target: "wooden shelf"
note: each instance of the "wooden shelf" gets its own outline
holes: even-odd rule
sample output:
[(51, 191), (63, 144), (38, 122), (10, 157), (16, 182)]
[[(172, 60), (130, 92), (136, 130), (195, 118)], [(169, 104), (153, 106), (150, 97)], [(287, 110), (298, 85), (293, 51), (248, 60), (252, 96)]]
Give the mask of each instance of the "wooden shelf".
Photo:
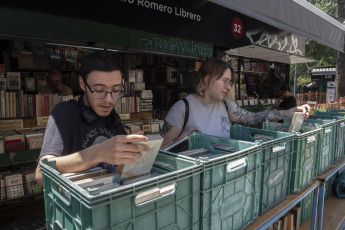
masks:
[(0, 154), (0, 167), (8, 166), (12, 166), (18, 164), (28, 163), (32, 162), (36, 162), (39, 156), (40, 152), (41, 149), (34, 149), (30, 150), (27, 150), (10, 153), (7, 152), (7, 153)]
[[(245, 70), (241, 71), (241, 73), (246, 74), (248, 74), (261, 75), (259, 74), (264, 75), (269, 75), (269, 72), (262, 72), (248, 71), (243, 71)], [(237, 72), (239, 71), (234, 71)]]
[(130, 113), (130, 119), (135, 120), (141, 120), (143, 118), (151, 118), (153, 117), (152, 112), (153, 111), (148, 111), (144, 112), (140, 112), (134, 113)]
[(18, 69), (19, 72), (26, 71), (47, 71), (56, 70), (62, 72), (79, 72), (79, 70), (71, 69), (62, 69), (46, 68), (22, 68)]
[(246, 229), (251, 230), (255, 230), (261, 227), (273, 218), (276, 217), (279, 219), (279, 214), (282, 213), (281, 217), (293, 207), (299, 203), (301, 199), (306, 193), (310, 192), (314, 192), (313, 190), (319, 185), (319, 181), (316, 181), (303, 190), (299, 193), (295, 194), (289, 194), (289, 196), (284, 200), (264, 213), (254, 220), (254, 222), (249, 225)]
[(339, 167), (345, 167), (345, 156), (344, 158), (335, 163), (327, 170), (321, 174), (317, 176), (317, 179), (320, 180), (325, 180), (326, 178), (331, 176), (330, 174), (336, 169)]

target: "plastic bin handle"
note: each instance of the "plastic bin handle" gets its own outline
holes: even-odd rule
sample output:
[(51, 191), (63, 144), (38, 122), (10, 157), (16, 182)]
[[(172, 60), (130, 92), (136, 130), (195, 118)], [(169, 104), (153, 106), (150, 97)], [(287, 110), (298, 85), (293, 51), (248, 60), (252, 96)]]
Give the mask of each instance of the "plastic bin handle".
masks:
[(240, 159), (236, 161), (230, 162), (227, 166), (227, 172), (230, 173), (238, 170), (247, 166), (245, 158), (241, 158), (243, 159)]
[(155, 201), (164, 197), (172, 194), (175, 193), (176, 189), (176, 184), (174, 183), (173, 183), (163, 186), (154, 188), (143, 192), (136, 195), (135, 199), (135, 203), (138, 207), (139, 206)]
[(331, 128), (329, 128), (325, 130), (325, 133), (327, 133), (331, 132)]
[(307, 139), (307, 143), (310, 143), (315, 141), (316, 140), (315, 136), (309, 136)]
[(340, 122), (340, 127), (344, 127), (345, 125), (343, 121), (341, 124)]
[(279, 145), (273, 146), (272, 151), (275, 152), (281, 151), (285, 149), (285, 142), (284, 145)]
[(71, 204), (70, 200), (66, 197), (70, 197), (69, 192), (65, 189), (64, 188), (59, 186), (59, 185), (52, 183), (51, 190), (52, 188), (52, 191), (58, 199), (59, 199), (68, 206), (72, 205)]

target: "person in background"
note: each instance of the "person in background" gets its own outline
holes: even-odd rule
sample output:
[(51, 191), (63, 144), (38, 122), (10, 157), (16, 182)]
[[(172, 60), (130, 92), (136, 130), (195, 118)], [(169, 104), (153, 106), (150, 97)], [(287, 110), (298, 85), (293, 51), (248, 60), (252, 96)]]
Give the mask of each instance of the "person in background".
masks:
[[(129, 164), (141, 157), (141, 151), (148, 151), (149, 147), (144, 144), (132, 144), (132, 142), (147, 142), (147, 137), (143, 136), (141, 131), (139, 134), (127, 135), (123, 127), (119, 116), (113, 108), (119, 98), (123, 95), (123, 89), (122, 82), (123, 74), (114, 57), (105, 52), (96, 52), (84, 57), (81, 64), (79, 80), (80, 87), (85, 92), (80, 97), (78, 101), (74, 100), (58, 103), (53, 110), (49, 118), (44, 137), (43, 145), (41, 151), (38, 162), (45, 158), (56, 161), (56, 168), (61, 173), (77, 172), (86, 170), (95, 166), (98, 166), (106, 169), (108, 173), (115, 172), (117, 165)], [(42, 174), (39, 170), (39, 165), (37, 165), (35, 176), (38, 184), (42, 186)]]
[(276, 109), (281, 110), (285, 110), (293, 108), (297, 106), (297, 103), (295, 98), (292, 94), (288, 85), (284, 85), (280, 88), (281, 96), (282, 100), (279, 105)]
[[(235, 83), (234, 71), (230, 64), (224, 61), (215, 58), (210, 59), (203, 63), (198, 72), (194, 84), (194, 93), (190, 94), (185, 98), (188, 102), (189, 108), (188, 116), (185, 118), (187, 105), (181, 100), (177, 102), (172, 106), (167, 115), (162, 130), (161, 135), (164, 139), (161, 149), (165, 148), (197, 129), (206, 134), (221, 137), (230, 138), (230, 127), (231, 123), (235, 123), (247, 125), (255, 125), (265, 121), (265, 120), (276, 121), (286, 118), (292, 118), (295, 111), (299, 111), (304, 112), (307, 118), (309, 115), (310, 107), (307, 105), (296, 107), (286, 110), (253, 113), (245, 110), (240, 107), (234, 102), (229, 99)], [(188, 121), (184, 124), (186, 118)]]
[(58, 93), (58, 95), (62, 96), (73, 95), (73, 92), (71, 88), (63, 84), (62, 83), (62, 76), (60, 72), (55, 70), (50, 70), (47, 77), (47, 85), (43, 87), (40, 91), (40, 93), (44, 93), (53, 94)]

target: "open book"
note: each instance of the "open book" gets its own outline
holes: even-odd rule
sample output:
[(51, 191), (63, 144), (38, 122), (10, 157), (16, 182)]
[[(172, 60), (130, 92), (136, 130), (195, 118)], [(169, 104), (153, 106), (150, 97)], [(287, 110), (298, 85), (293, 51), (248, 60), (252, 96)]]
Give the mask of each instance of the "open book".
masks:
[(142, 175), (147, 174), (150, 172), (156, 157), (163, 141), (163, 139), (160, 135), (156, 134), (158, 135), (148, 135), (148, 142), (139, 142), (149, 146), (151, 150), (147, 151), (143, 151), (141, 152), (142, 156), (141, 158), (135, 160), (131, 164), (120, 166), (118, 166), (118, 170), (117, 170), (121, 175), (120, 179), (122, 180)]

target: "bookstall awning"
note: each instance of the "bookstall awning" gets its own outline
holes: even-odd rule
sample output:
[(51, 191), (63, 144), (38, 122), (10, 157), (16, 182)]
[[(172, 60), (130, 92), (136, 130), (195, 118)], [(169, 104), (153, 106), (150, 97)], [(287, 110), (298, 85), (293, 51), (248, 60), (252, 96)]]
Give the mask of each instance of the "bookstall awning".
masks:
[(342, 52), (344, 52), (344, 48), (345, 26), (333, 18), (306, 1), (298, 0), (262, 0), (258, 1), (246, 0), (209, 0), (209, 1), (236, 11), (281, 29), (304, 36), (318, 42)]
[(313, 62), (316, 60), (314, 59), (303, 56), (282, 52), (267, 48), (255, 45), (247, 45), (249, 46), (240, 47), (232, 49), (227, 50), (226, 53), (230, 55), (233, 55), (265, 60), (273, 62), (277, 62), (289, 64), (305, 63), (309, 62)]

